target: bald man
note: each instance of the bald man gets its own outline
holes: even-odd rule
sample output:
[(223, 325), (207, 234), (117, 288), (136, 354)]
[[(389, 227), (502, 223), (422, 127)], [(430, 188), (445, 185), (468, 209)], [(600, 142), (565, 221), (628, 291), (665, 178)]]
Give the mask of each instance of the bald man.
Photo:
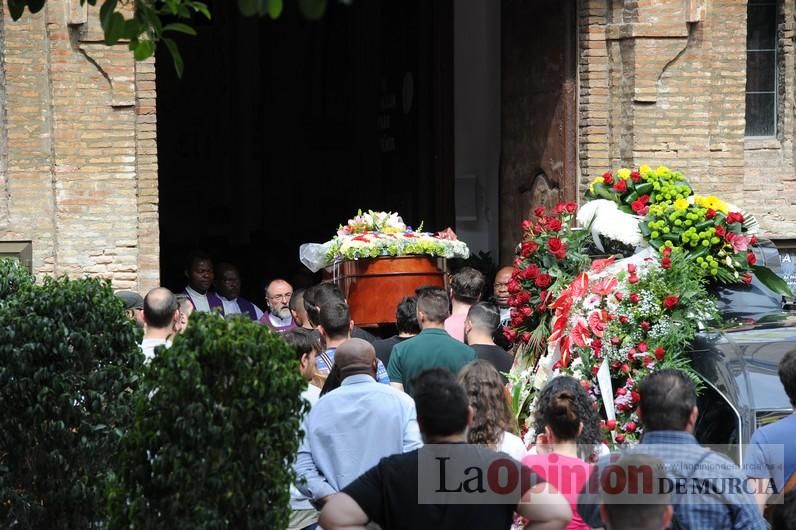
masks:
[(273, 330), (279, 333), (298, 327), (293, 318), (290, 308), (290, 302), (293, 291), (292, 287), (289, 283), (282, 279), (275, 279), (268, 284), (265, 291), (265, 295), (267, 310), (259, 319), (259, 322), (265, 324)]
[(144, 307), (143, 311), (145, 324), (145, 330), (144, 337), (140, 345), (145, 357), (145, 362), (149, 362), (155, 356), (155, 348), (162, 345), (167, 347), (171, 345), (170, 337), (174, 332), (174, 327), (180, 318), (180, 313), (176, 296), (168, 289), (161, 287), (150, 290), (144, 299)]
[(513, 267), (509, 266), (504, 266), (497, 271), (494, 281), (493, 288), (493, 301), (498, 308), (500, 313), (500, 325), (495, 333), (493, 337), (495, 344), (507, 351), (512, 348), (512, 344), (507, 340), (503, 334), (503, 330), (510, 320), (510, 308), (508, 303), (509, 297), (508, 284), (511, 278), (513, 271)]
[(302, 441), (294, 468), (297, 474), (300, 491), (320, 505), (324, 504), (327, 497), (339, 491), (386, 456), (410, 451), (422, 445), (413, 399), (406, 394), (376, 381), (377, 361), (374, 348), (367, 341), (354, 338), (343, 343), (337, 348), (335, 362), (341, 374), (342, 382), (340, 387), (323, 396), (311, 410), (303, 429), (306, 434)]

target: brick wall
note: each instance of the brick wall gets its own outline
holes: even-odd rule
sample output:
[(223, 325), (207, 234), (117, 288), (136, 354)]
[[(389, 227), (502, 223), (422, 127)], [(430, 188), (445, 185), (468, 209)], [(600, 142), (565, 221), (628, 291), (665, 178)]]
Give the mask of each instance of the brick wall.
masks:
[(44, 10), (34, 15), (26, 13), (20, 21), (12, 22), (3, 2), (2, 25), (3, 95), (2, 130), (7, 140), (0, 139), (0, 240), (32, 240), (33, 264), (36, 273), (79, 275), (88, 274), (110, 279), (115, 288), (130, 288), (145, 291), (159, 283), (154, 65), (152, 61), (136, 64), (124, 43), (113, 47), (104, 46), (96, 9), (80, 5), (80, 0), (49, 0)]
[(756, 215), (764, 233), (773, 238), (796, 236), (796, 173), (794, 163), (793, 83), (795, 79), (793, 55), (793, 6), (788, 2), (783, 17), (784, 82), (783, 87), (783, 129), (779, 139), (754, 143), (745, 139), (746, 31), (746, 0), (640, 0), (629, 2), (602, 0), (582, 0), (580, 24), (580, 140), (581, 194), (587, 182), (607, 169), (628, 166), (664, 164), (685, 172), (698, 194), (714, 193)]

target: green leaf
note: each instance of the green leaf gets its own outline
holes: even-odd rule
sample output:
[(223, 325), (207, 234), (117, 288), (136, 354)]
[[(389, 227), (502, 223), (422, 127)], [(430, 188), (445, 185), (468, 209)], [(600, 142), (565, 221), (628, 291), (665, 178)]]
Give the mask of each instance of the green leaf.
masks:
[(298, 0), (299, 7), (305, 17), (314, 20), (320, 19), (325, 13), (327, 4), (326, 0)]
[(172, 58), (176, 74), (177, 74), (178, 78), (182, 78), (182, 76), (184, 69), (184, 63), (178, 48), (176, 44), (172, 39), (168, 38), (163, 38), (162, 41), (166, 46), (169, 51)]
[(142, 61), (152, 56), (155, 50), (155, 44), (150, 40), (140, 40), (137, 44), (134, 50), (134, 56), (137, 61)]
[(241, 14), (245, 16), (250, 17), (257, 15), (259, 11), (260, 0), (238, 0), (238, 7)]
[(784, 296), (793, 297), (794, 295), (788, 284), (779, 276), (767, 267), (763, 266), (755, 265), (752, 269), (756, 277), (769, 289), (775, 293)]
[(195, 11), (200, 13), (206, 17), (209, 21), (211, 18), (211, 14), (206, 4), (202, 2), (191, 2), (191, 6)]
[(268, 0), (268, 15), (273, 19), (277, 19), (281, 14), (283, 10), (283, 0)]
[(116, 44), (124, 35), (125, 27), (125, 19), (120, 13), (115, 12), (111, 15), (108, 27), (105, 30), (105, 44), (109, 46)]
[(111, 21), (111, 17), (115, 10), (117, 4), (117, 0), (106, 0), (104, 4), (100, 7), (100, 20), (103, 31), (107, 34)]
[(20, 19), (24, 11), (26, 3), (25, 0), (7, 0), (9, 11), (13, 20), (15, 21)]
[(170, 23), (163, 27), (163, 32), (170, 31), (174, 31), (194, 36), (198, 35), (197, 34), (196, 30), (188, 25), (183, 23)]

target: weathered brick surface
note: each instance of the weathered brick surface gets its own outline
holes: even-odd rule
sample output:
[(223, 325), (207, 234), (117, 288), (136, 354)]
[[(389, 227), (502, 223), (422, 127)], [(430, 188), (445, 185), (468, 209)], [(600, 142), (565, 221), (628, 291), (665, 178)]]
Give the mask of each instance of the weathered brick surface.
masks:
[(78, 1), (50, 0), (42, 11), (32, 16), (27, 12), (19, 22), (12, 21), (6, 9), (2, 15), (2, 56), (4, 63), (3, 132), (7, 141), (0, 140), (0, 171), (0, 240), (32, 240), (35, 272), (75, 276), (90, 274), (110, 279), (114, 287), (145, 290), (159, 283), (157, 200), (157, 166), (155, 136), (154, 66), (152, 61), (136, 64), (124, 43), (110, 48), (103, 44), (96, 8), (81, 8)]
[(794, 166), (794, 63), (792, 3), (783, 2), (782, 24), (783, 80), (781, 84), (782, 124), (779, 138), (765, 141), (745, 141), (746, 27), (747, 2), (743, 0), (640, 0), (634, 1), (584, 0), (581, 5), (580, 28), (580, 147), (581, 193), (587, 182), (610, 167), (666, 164), (687, 174), (698, 193), (714, 193), (756, 215), (765, 234), (773, 238), (796, 238), (796, 170)]

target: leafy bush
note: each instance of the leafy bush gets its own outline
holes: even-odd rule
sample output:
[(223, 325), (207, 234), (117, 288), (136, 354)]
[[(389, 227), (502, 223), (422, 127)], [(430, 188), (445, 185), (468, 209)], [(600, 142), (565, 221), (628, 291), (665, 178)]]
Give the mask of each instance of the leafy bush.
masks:
[(31, 277), (17, 266), (0, 261), (0, 414), (0, 526), (7, 528), (96, 528), (103, 517), (106, 470), (132, 417), (131, 403), (143, 357), (136, 345), (134, 327), (124, 313), (122, 301), (115, 297), (108, 284), (92, 279), (75, 280), (47, 278), (42, 285), (34, 285)]
[(281, 338), (248, 319), (222, 319), (212, 315), (194, 313), (185, 334), (177, 337), (171, 348), (159, 350), (146, 372), (136, 407), (135, 428), (125, 440), (115, 483), (109, 492), (110, 528), (284, 529), (288, 521), (289, 485), (293, 479), (289, 463), (297, 451), (300, 414), (305, 406), (299, 395), (307, 385), (300, 375), (294, 353)]

